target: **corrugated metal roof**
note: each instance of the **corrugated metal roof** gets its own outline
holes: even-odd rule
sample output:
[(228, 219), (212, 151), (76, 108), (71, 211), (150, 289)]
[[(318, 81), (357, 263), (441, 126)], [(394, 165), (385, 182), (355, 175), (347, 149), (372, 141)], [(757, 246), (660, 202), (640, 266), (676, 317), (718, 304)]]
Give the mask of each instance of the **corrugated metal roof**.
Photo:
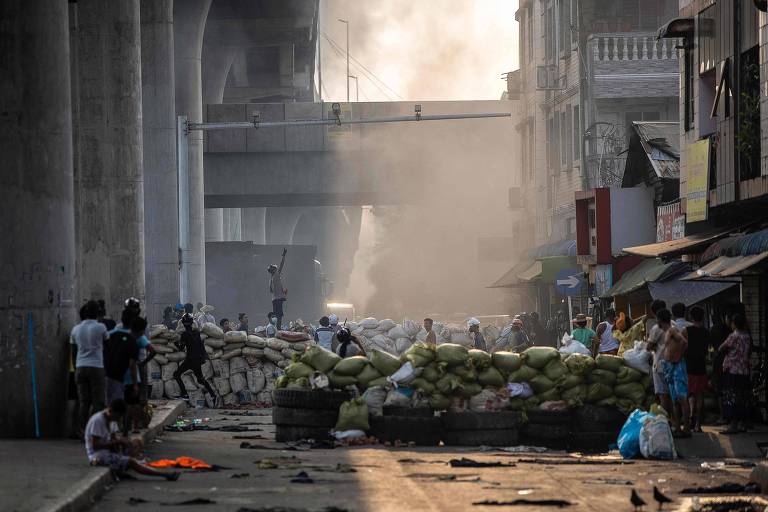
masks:
[(672, 304), (677, 302), (681, 302), (687, 306), (691, 306), (707, 299), (737, 284), (733, 282), (703, 282), (689, 281), (673, 279), (665, 282), (654, 282), (648, 283), (649, 291), (653, 299), (663, 300), (668, 304)]
[(645, 257), (670, 257), (692, 252), (701, 247), (725, 236), (739, 228), (722, 228), (718, 229), (688, 236), (675, 240), (650, 244), (639, 246), (624, 248), (623, 251), (629, 254), (633, 254)]
[(710, 245), (702, 254), (701, 261), (704, 263), (712, 261), (721, 256), (748, 256), (757, 254), (768, 251), (768, 229), (764, 229), (747, 235), (733, 236), (724, 238)]
[(650, 282), (660, 281), (669, 278), (670, 276), (679, 274), (684, 268), (688, 267), (688, 264), (678, 261), (664, 262), (656, 257), (642, 261), (639, 265), (624, 273), (619, 281), (602, 296), (605, 297), (612, 297), (620, 295), (624, 295), (640, 289)]
[(760, 253), (744, 256), (721, 256), (713, 260), (695, 271), (688, 274), (681, 278), (681, 280), (689, 281), (703, 279), (711, 279), (726, 278), (739, 275), (742, 272), (768, 258), (768, 251)]
[(679, 122), (646, 122), (636, 121), (631, 124), (638, 135), (651, 165), (659, 178), (672, 179), (679, 179), (680, 173), (680, 165)]

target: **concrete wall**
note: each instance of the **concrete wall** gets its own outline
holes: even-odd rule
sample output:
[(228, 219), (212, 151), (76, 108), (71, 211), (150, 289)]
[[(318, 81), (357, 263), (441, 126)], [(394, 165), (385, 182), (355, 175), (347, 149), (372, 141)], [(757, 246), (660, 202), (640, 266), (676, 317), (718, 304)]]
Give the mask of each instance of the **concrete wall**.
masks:
[(633, 188), (610, 188), (611, 225), (611, 253), (618, 256), (625, 247), (637, 246), (656, 242), (656, 230), (654, 200), (654, 192), (652, 188), (637, 187)]

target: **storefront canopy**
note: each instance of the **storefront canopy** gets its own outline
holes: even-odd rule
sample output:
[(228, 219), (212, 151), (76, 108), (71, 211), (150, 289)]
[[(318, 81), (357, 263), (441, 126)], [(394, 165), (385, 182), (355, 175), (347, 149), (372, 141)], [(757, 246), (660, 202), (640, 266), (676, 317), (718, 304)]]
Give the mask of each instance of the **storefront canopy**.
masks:
[(665, 263), (659, 259), (654, 258), (645, 260), (637, 266), (623, 274), (619, 281), (602, 296), (606, 298), (629, 294), (644, 287), (649, 283), (663, 280), (680, 273), (687, 267), (687, 264), (679, 261), (674, 261)]
[(520, 273), (517, 277), (522, 281), (529, 282), (542, 276), (543, 269), (542, 262), (537, 260), (532, 263), (527, 269)]
[(529, 256), (533, 259), (537, 259), (553, 257), (562, 257), (566, 256), (575, 257), (577, 254), (576, 243), (576, 239), (570, 239), (539, 246), (529, 251)]
[(514, 288), (526, 284), (519, 279), (518, 275), (528, 269), (533, 263), (529, 260), (524, 260), (516, 264), (496, 281), (487, 288)]
[(694, 305), (711, 297), (737, 284), (734, 282), (714, 282), (710, 281), (702, 282), (673, 279), (665, 282), (652, 282), (648, 283), (649, 292), (653, 298), (665, 301), (670, 306), (675, 303), (681, 302), (688, 306)]
[(734, 227), (732, 228), (722, 228), (697, 234), (691, 235), (675, 240), (625, 248), (623, 250), (625, 253), (637, 255), (649, 258), (654, 258), (663, 257), (668, 258), (694, 252), (716, 240), (721, 238), (738, 229)]
[(681, 280), (686, 281), (705, 280), (720, 279), (738, 276), (742, 272), (768, 258), (768, 251), (748, 256), (721, 256), (710, 262), (697, 270), (682, 277)]

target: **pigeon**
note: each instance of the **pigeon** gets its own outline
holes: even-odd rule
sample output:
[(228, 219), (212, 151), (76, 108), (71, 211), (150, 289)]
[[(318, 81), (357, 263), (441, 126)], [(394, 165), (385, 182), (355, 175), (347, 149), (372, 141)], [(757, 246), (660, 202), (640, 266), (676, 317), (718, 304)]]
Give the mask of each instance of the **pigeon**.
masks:
[(636, 511), (646, 505), (646, 503), (637, 493), (635, 489), (632, 489), (631, 495), (630, 497), (630, 501)]
[(661, 493), (655, 485), (653, 489), (653, 494), (654, 500), (658, 502), (659, 506), (658, 510), (662, 510), (664, 504), (673, 502), (673, 500)]

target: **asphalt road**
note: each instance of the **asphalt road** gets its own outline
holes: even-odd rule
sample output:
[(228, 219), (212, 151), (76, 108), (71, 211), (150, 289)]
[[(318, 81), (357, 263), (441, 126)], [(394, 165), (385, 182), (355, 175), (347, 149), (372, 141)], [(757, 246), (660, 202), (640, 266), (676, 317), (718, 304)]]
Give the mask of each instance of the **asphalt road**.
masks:
[[(121, 481), (94, 506), (94, 510), (127, 511), (135, 512), (182, 509), (194, 512), (253, 510), (277, 512), (286, 511), (316, 511), (331, 507), (335, 510), (362, 511), (367, 510), (399, 512), (429, 510), (439, 511), (558, 510), (540, 505), (507, 507), (472, 505), (482, 500), (555, 499), (570, 501), (569, 511), (587, 510), (613, 512), (632, 510), (629, 500), (630, 490), (635, 487), (649, 504), (646, 510), (656, 510), (651, 488), (656, 485), (676, 501), (665, 510), (687, 510), (690, 503), (678, 492), (685, 487), (711, 486), (726, 482), (746, 483), (749, 470), (734, 465), (723, 471), (703, 470), (699, 460), (669, 462), (641, 461), (622, 462), (615, 456), (581, 457), (590, 464), (560, 464), (556, 462), (574, 456), (562, 453), (524, 454), (441, 448), (435, 449), (364, 447), (289, 451), (285, 444), (275, 443), (270, 411), (249, 411), (254, 416), (232, 416), (220, 411), (191, 410), (186, 417), (210, 417), (209, 426), (245, 425), (250, 431), (237, 433), (217, 431), (169, 432), (147, 449), (150, 459), (192, 456), (226, 468), (215, 472), (185, 471), (180, 480), (172, 483), (145, 477)], [(463, 457), (486, 462), (498, 461), (513, 465), (489, 468), (452, 468), (447, 461)], [(304, 470), (315, 483), (291, 483), (292, 478)], [(240, 436), (253, 437), (244, 441), (273, 449), (242, 449)], [(212, 500), (207, 504), (170, 506), (198, 498)], [(131, 497), (145, 502), (131, 504)]]

